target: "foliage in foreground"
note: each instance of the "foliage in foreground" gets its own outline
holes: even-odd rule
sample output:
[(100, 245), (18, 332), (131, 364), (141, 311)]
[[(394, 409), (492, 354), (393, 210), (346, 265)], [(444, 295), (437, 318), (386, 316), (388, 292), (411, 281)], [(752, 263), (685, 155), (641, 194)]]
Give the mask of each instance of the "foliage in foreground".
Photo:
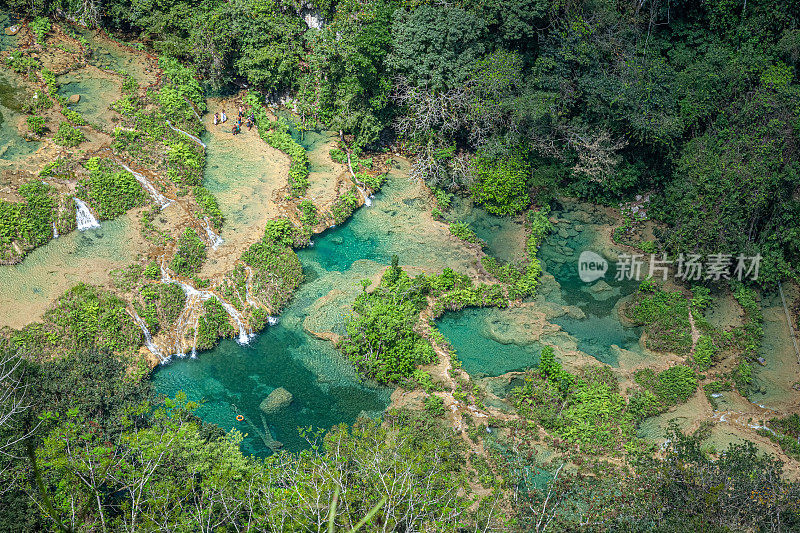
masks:
[[(211, 531), (233, 526), (240, 530), (323, 530), (331, 518), (336, 528), (347, 530), (356, 525), (379, 501), (385, 500), (368, 529), (375, 530), (377, 525), (425, 530), (467, 526), (471, 521), (462, 470), (464, 465), (460, 441), (433, 419), (405, 412), (388, 413), (385, 425), (363, 418), (351, 427), (338, 425), (323, 436), (303, 429), (312, 447), (300, 454), (282, 452), (263, 459), (244, 456), (238, 448), (243, 435), (235, 431), (225, 435), (217, 428), (203, 424), (192, 412), (199, 406), (180, 392), (177, 397), (150, 405), (151, 386), (141, 373), (130, 374), (127, 361), (98, 351), (29, 367), (34, 404), (24, 416), (30, 422), (40, 419), (32, 434), (13, 444), (13, 459), (4, 462), (4, 480), (11, 482), (0, 495), (0, 529), (22, 531), (53, 529), (86, 530), (153, 530), (188, 531), (197, 529), (199, 511)], [(25, 431), (25, 424), (2, 424), (0, 430), (4, 442), (17, 431)], [(390, 488), (382, 482), (397, 475)]]

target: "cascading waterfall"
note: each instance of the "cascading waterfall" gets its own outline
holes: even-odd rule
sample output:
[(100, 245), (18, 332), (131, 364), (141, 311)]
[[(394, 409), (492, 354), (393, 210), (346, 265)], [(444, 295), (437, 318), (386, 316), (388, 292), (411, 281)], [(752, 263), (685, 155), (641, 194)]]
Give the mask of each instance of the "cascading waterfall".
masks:
[(206, 148), (206, 144), (199, 138), (191, 134), (172, 125), (168, 119), (166, 122), (169, 127), (174, 131), (178, 132), (188, 137), (204, 148)]
[(247, 277), (245, 287), (245, 298), (247, 304), (253, 306), (257, 306), (258, 302), (253, 298), (251, 296), (251, 291), (253, 272), (250, 266), (245, 266)]
[[(236, 308), (221, 299), (211, 291), (199, 290), (181, 281), (172, 279), (162, 262), (161, 269), (163, 283), (177, 283), (182, 289), (187, 297), (187, 307), (191, 298), (197, 298), (202, 301), (212, 298), (216, 298), (221, 304), (228, 314), (236, 323), (239, 330), (239, 334), (237, 340), (238, 343), (244, 345), (249, 344), (249, 342), (254, 335), (250, 331), (246, 329), (243, 318)], [(196, 342), (194, 342), (192, 353), (193, 357), (196, 352), (195, 350)], [(197, 332), (197, 326), (194, 331)]]
[(83, 231), (94, 228), (99, 228), (100, 225), (87, 205), (83, 201), (78, 198), (74, 198), (76, 206), (76, 222), (78, 231)]
[(199, 318), (198, 316), (198, 320), (195, 321), (194, 332), (193, 342), (191, 352), (191, 358), (196, 358), (197, 348), (196, 349), (197, 344), (197, 340), (199, 325)]
[(157, 190), (153, 184), (142, 174), (132, 170), (124, 162), (118, 161), (116, 162), (128, 172), (132, 174), (140, 184), (144, 187), (159, 206), (163, 209), (172, 203), (173, 201), (167, 198)]
[(223, 243), (223, 239), (217, 234), (213, 230), (209, 219), (205, 216), (205, 230), (209, 239), (212, 249), (215, 250)]
[(145, 322), (133, 308), (133, 310), (129, 309), (128, 312), (140, 328), (141, 329), (145, 339), (145, 345), (151, 352), (159, 358), (160, 362), (164, 363), (169, 360), (169, 357), (164, 355), (154, 342)]
[(349, 170), (351, 174), (352, 179), (362, 196), (364, 200), (364, 205), (368, 207), (372, 206), (372, 201), (358, 182), (355, 177), (351, 162), (349, 150), (347, 153), (347, 161)]
[[(248, 275), (246, 281), (246, 287), (245, 285), (246, 292), (245, 297), (247, 304), (253, 306), (257, 306), (261, 304), (258, 301), (251, 297), (251, 292), (253, 272), (249, 266), (245, 266)], [(278, 321), (278, 317), (270, 316), (268, 318), (268, 324), (271, 326), (277, 325)]]

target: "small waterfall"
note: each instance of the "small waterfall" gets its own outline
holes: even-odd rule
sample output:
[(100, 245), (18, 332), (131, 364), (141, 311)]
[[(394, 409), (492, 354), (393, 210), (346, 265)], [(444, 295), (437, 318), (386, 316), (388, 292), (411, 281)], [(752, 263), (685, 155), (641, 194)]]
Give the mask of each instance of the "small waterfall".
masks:
[(373, 204), (371, 200), (364, 190), (357, 184), (356, 185), (357, 189), (358, 189), (362, 196), (364, 200), (364, 205), (368, 207), (369, 207)]
[(217, 234), (213, 230), (209, 219), (206, 217), (204, 218), (205, 224), (205, 230), (209, 239), (211, 246), (212, 250), (216, 250), (223, 242), (223, 239)]
[(169, 120), (165, 121), (169, 127), (174, 131), (178, 132), (188, 137), (204, 148), (208, 146), (199, 138), (193, 135), (174, 126), (173, 126)]
[(173, 201), (167, 198), (157, 190), (153, 184), (142, 174), (134, 171), (121, 161), (117, 161), (118, 164), (128, 172), (132, 174), (139, 183), (144, 187), (159, 206), (163, 209), (172, 203)]
[(253, 272), (249, 266), (244, 266), (247, 272), (247, 276), (245, 288), (245, 299), (247, 304), (253, 306), (259, 305), (255, 299), (251, 297), (251, 292)]
[(154, 342), (153, 343), (152, 337), (143, 319), (137, 313), (134, 308), (133, 310), (128, 310), (129, 313), (140, 328), (141, 329), (145, 339), (145, 345), (153, 354), (157, 356), (162, 363), (168, 360), (170, 358), (165, 356)]
[(190, 357), (193, 359), (197, 358), (196, 357), (197, 351), (196, 345), (197, 347), (197, 340), (199, 324), (199, 318), (198, 316), (198, 320), (195, 321), (193, 341)]
[(355, 177), (351, 162), (349, 150), (347, 153), (347, 161), (349, 170), (351, 174), (352, 179), (362, 196), (364, 200), (364, 205), (368, 207), (372, 206), (372, 201), (358, 182)]
[(59, 233), (55, 221), (53, 221), (52, 224), (53, 234), (53, 238), (59, 238)]
[(248, 330), (246, 330), (241, 314), (230, 304), (221, 300), (220, 301), (223, 306), (236, 323), (239, 329), (239, 335), (236, 341), (241, 345), (247, 345), (254, 335)]
[(277, 325), (279, 321), (278, 317), (270, 316), (268, 318), (268, 324), (271, 326)]
[[(197, 298), (202, 301), (212, 298), (216, 298), (221, 304), (231, 318), (236, 322), (239, 332), (237, 342), (244, 345), (249, 344), (250, 339), (254, 336), (250, 331), (246, 329), (242, 316), (235, 307), (224, 301), (211, 291), (197, 289), (188, 284), (178, 280), (173, 280), (162, 263), (161, 269), (162, 273), (162, 282), (173, 282), (178, 284), (187, 296), (187, 307), (189, 298)], [(192, 352), (192, 356), (196, 354), (195, 341)], [(197, 327), (195, 327), (195, 334), (197, 331)]]
[(76, 219), (77, 229), (81, 231), (94, 228), (99, 228), (100, 225), (87, 205), (83, 201), (78, 198), (74, 198), (76, 206)]

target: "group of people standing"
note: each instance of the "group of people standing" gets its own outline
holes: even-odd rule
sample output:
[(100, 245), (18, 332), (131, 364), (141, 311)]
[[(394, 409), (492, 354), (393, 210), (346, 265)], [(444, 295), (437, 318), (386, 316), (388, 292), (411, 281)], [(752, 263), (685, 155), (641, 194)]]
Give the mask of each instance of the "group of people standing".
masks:
[[(238, 109), (238, 117), (236, 122), (232, 127), (232, 134), (235, 135), (241, 133), (241, 128), (244, 120), (249, 132), (255, 124), (255, 115), (251, 112), (249, 116), (246, 116), (244, 107), (240, 105)], [(224, 109), (219, 113), (214, 113), (214, 126), (226, 122), (228, 118)]]

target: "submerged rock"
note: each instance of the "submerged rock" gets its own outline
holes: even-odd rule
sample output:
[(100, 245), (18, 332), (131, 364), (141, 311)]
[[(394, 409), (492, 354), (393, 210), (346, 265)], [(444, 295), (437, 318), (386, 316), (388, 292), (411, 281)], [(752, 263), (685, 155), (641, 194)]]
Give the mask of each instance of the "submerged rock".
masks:
[(271, 392), (261, 403), (259, 406), (260, 410), (265, 414), (269, 415), (274, 414), (280, 410), (285, 408), (290, 405), (293, 400), (293, 395), (287, 390), (282, 387), (279, 387)]
[(589, 292), (596, 294), (609, 291), (614, 291), (613, 287), (603, 280), (601, 280), (589, 287)]

